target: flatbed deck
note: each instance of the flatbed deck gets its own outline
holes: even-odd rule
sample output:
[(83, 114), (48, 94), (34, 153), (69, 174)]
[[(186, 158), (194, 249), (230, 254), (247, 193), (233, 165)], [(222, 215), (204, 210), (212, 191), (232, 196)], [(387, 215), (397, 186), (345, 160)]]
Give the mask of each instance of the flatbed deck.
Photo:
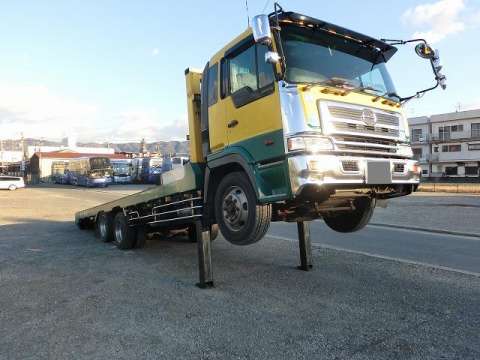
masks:
[(201, 166), (197, 164), (191, 164), (189, 163), (181, 168), (176, 169), (162, 175), (162, 185), (154, 186), (139, 193), (134, 194), (100, 205), (80, 211), (75, 214), (75, 221), (77, 224), (82, 220), (95, 218), (101, 212), (109, 212), (116, 208), (122, 209), (149, 202), (154, 200), (163, 198), (171, 195), (180, 194), (201, 189), (203, 185), (203, 170)]

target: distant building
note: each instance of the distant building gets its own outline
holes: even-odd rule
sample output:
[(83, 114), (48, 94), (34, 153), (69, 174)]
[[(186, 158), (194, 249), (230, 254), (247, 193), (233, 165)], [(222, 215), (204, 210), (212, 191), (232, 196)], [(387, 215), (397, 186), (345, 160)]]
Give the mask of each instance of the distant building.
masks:
[(23, 160), (23, 155), (22, 151), (0, 151), (0, 163), (12, 163), (19, 162)]
[(423, 176), (435, 178), (442, 177), (461, 177), (480, 178), (480, 109), (474, 110), (435, 115), (428, 117), (417, 117), (408, 119), (410, 127), (412, 148), (415, 158), (419, 160), (422, 170)]
[(33, 156), (33, 154), (40, 152), (68, 151), (80, 153), (85, 154), (93, 153), (100, 154), (114, 154), (115, 152), (113, 148), (101, 147), (81, 147), (77, 146), (73, 147), (61, 146), (50, 146), (34, 145), (32, 146), (28, 146), (27, 153), (29, 158)]
[(95, 152), (87, 153), (74, 152), (67, 150), (60, 150), (62, 151), (42, 152), (38, 152), (34, 153), (30, 160), (30, 170), (31, 182), (35, 183), (44, 182), (53, 182), (54, 175), (62, 174), (70, 160), (88, 156), (94, 157), (95, 156), (106, 156), (112, 159), (123, 159), (127, 157), (122, 154), (108, 154)]

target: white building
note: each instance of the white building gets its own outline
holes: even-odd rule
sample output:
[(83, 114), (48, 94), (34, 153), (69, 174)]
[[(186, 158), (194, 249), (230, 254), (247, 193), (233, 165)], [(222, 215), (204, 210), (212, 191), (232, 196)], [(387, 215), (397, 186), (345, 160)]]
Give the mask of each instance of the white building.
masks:
[(428, 117), (418, 117), (409, 119), (412, 147), (415, 156), (420, 162), (424, 176), (431, 177), (479, 177), (480, 153), (480, 109), (435, 115)]
[(23, 160), (23, 153), (20, 151), (0, 151), (0, 163), (12, 163), (19, 162)]

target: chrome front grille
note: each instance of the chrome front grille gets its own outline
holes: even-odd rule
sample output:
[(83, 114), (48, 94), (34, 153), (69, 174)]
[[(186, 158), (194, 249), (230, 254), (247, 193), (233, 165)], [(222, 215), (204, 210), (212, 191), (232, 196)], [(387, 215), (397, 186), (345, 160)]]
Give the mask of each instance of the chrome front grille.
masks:
[(335, 139), (336, 148), (347, 153), (363, 153), (367, 152), (387, 155), (396, 154), (397, 149), (396, 142), (393, 140), (380, 139), (364, 137), (348, 136), (337, 136), (333, 138)]
[(371, 134), (388, 136), (395, 137), (399, 137), (399, 129), (395, 129), (376, 126), (370, 126), (359, 124), (340, 122), (335, 121), (335, 128), (337, 129), (344, 130), (349, 132), (353, 132), (365, 134)]
[(327, 134), (333, 138), (337, 150), (347, 153), (374, 153), (380, 156), (388, 156), (397, 154), (397, 144), (400, 134), (400, 123), (401, 119), (399, 114), (370, 107), (366, 107), (353, 104), (325, 101), (319, 101), (319, 109), (322, 119), (322, 123)]
[[(345, 106), (329, 105), (328, 109), (331, 116), (336, 119), (340, 119), (346, 121), (350, 120), (359, 121), (363, 121), (363, 114), (364, 110), (359, 108), (352, 108)], [(388, 125), (398, 127), (399, 125), (399, 117), (396, 115), (384, 112), (376, 111), (372, 110), (376, 118), (376, 124)]]

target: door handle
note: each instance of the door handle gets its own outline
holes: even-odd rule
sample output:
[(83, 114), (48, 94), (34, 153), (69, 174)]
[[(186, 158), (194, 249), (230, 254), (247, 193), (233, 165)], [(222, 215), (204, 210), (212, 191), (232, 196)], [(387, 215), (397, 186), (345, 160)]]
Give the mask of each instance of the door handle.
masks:
[(228, 128), (232, 128), (238, 125), (240, 123), (236, 120), (230, 120), (232, 121), (228, 122), (228, 125), (227, 123)]

